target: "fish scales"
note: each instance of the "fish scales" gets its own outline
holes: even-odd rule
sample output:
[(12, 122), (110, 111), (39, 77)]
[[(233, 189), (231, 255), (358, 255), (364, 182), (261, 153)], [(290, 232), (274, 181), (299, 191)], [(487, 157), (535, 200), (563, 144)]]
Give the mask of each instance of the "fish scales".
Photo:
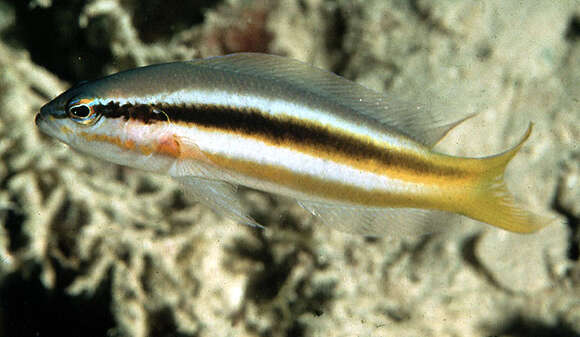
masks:
[[(73, 87), (42, 108), (37, 120), (40, 129), (82, 151), (116, 163), (173, 176), (195, 195), (202, 195), (209, 206), (241, 222), (257, 225), (241, 207), (231, 187), (242, 185), (294, 198), (315, 215), (328, 214), (332, 221), (340, 221), (341, 215), (350, 222), (337, 225), (343, 230), (372, 235), (385, 235), (402, 230), (417, 233), (433, 231), (427, 210), (455, 212), (515, 232), (533, 232), (550, 221), (528, 212), (515, 205), (502, 180), (504, 168), (529, 136), (531, 128), (517, 145), (504, 153), (484, 158), (455, 157), (433, 151), (431, 146), (461, 121), (449, 123), (439, 116), (425, 111), (422, 106), (392, 99), (335, 75), (295, 61), (264, 54), (233, 54), (228, 56), (158, 65), (131, 70)], [(99, 153), (94, 153), (95, 143), (103, 145)]]

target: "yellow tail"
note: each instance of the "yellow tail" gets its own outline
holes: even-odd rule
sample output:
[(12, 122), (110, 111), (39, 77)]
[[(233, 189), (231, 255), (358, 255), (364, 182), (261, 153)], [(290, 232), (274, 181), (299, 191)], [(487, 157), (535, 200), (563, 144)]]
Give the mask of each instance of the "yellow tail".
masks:
[(536, 231), (553, 222), (553, 219), (542, 217), (527, 211), (517, 206), (515, 199), (508, 190), (503, 179), (505, 169), (507, 165), (520, 149), (531, 133), (533, 125), (531, 122), (529, 128), (518, 144), (509, 150), (497, 155), (481, 159), (481, 163), (484, 168), (482, 178), (471, 192), (462, 208), (462, 213), (467, 216), (472, 218), (512, 232), (525, 233), (530, 233)]

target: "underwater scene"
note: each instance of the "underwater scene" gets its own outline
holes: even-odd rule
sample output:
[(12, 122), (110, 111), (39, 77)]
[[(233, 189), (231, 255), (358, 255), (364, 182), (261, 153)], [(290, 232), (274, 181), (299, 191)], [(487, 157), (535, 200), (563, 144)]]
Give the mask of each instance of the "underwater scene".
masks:
[(418, 0), (142, 0), (0, 0), (0, 336), (105, 336), (116, 337), (297, 336), (468, 336), (580, 336), (580, 3), (576, 0), (488, 1)]

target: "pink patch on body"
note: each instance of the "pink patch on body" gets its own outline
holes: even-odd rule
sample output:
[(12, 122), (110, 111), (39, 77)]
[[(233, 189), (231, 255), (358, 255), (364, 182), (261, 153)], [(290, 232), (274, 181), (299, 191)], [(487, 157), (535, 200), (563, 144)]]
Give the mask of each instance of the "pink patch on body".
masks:
[(157, 153), (169, 156), (176, 158), (181, 158), (182, 154), (182, 148), (181, 143), (179, 137), (174, 134), (169, 134), (161, 137), (158, 141), (156, 148)]
[(169, 156), (178, 159), (191, 159), (205, 162), (210, 164), (210, 161), (197, 145), (190, 142), (184, 143), (179, 136), (171, 133), (159, 137), (155, 150), (155, 152), (159, 154)]

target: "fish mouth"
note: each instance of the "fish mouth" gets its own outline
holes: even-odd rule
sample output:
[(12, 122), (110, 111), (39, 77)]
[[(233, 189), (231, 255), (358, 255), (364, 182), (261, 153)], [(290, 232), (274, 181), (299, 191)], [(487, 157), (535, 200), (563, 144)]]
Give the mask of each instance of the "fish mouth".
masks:
[(48, 103), (41, 107), (39, 112), (36, 114), (35, 119), (35, 123), (38, 128), (42, 130), (47, 125), (49, 121), (50, 112), (50, 108), (49, 107), (50, 103)]
[(40, 112), (36, 114), (35, 119), (35, 123), (38, 128), (41, 128), (41, 126), (44, 122), (45, 124), (46, 119), (42, 113)]
[(51, 124), (48, 117), (44, 114), (44, 113), (40, 112), (36, 114), (35, 119), (35, 124), (38, 129), (45, 133), (47, 133), (47, 129), (48, 129), (50, 124)]
[(64, 113), (61, 113), (59, 109), (55, 107), (54, 101), (51, 101), (40, 108), (40, 111), (36, 114), (35, 119), (35, 123), (38, 129), (43, 133), (53, 137), (59, 138), (59, 133), (58, 129), (60, 122), (61, 124), (60, 118), (64, 117)]
[(41, 112), (37, 113), (35, 117), (35, 123), (37, 128), (43, 133), (49, 136), (58, 138), (58, 133), (57, 126), (53, 117), (47, 114), (41, 110)]

